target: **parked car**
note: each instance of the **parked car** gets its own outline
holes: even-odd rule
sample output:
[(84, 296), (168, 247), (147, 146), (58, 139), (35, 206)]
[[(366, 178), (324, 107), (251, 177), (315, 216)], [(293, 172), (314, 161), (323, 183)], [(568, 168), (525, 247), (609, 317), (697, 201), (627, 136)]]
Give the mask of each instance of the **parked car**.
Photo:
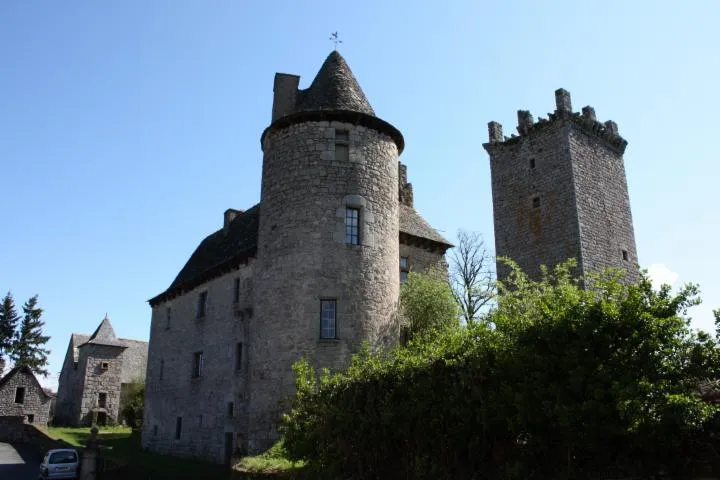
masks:
[(39, 478), (42, 480), (59, 479), (74, 479), (78, 478), (79, 468), (79, 456), (77, 451), (73, 449), (54, 449), (47, 452), (40, 466), (40, 474)]

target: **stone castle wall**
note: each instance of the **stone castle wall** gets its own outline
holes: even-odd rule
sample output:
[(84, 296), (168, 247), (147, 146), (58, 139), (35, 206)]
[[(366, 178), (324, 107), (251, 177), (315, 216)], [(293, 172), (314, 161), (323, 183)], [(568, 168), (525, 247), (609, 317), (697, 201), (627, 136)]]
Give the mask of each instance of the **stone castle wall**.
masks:
[[(150, 335), (150, 347), (148, 360), (142, 440), (143, 447), (159, 453), (201, 458), (219, 463), (223, 461), (225, 434), (232, 433), (234, 448), (245, 449), (247, 385), (247, 362), (246, 347), (247, 330), (256, 321), (252, 313), (252, 283), (253, 259), (249, 264), (211, 280), (201, 286), (153, 307)], [(203, 352), (202, 375), (193, 379), (193, 356), (195, 352)], [(207, 291), (206, 315), (200, 319), (196, 317), (199, 293)], [(238, 370), (236, 356), (237, 342), (243, 342), (243, 359)], [(241, 287), (238, 304), (233, 303), (235, 281), (239, 277)], [(182, 431), (179, 439), (175, 438), (177, 417), (182, 417)], [(228, 402), (233, 402), (233, 416), (228, 415)], [(170, 322), (167, 317), (167, 308), (171, 309)]]
[[(84, 373), (84, 383), (79, 392), (80, 424), (89, 425), (93, 422), (93, 411), (106, 413), (108, 422), (114, 423), (118, 421), (121, 393), (122, 363), (122, 347), (92, 344), (87, 344), (80, 347), (80, 371)], [(98, 405), (100, 393), (106, 393), (106, 404), (104, 408)], [(107, 368), (102, 367), (107, 364)]]
[[(351, 354), (365, 339), (374, 345), (386, 337), (398, 338), (394, 322), (399, 290), (398, 201), (398, 150), (391, 138), (372, 129), (341, 122), (314, 121), (291, 125), (266, 135), (263, 146), (264, 155), (255, 303), (257, 319), (250, 331), (250, 357), (252, 365), (250, 385), (249, 449), (254, 452), (267, 447), (277, 438), (276, 425), (283, 404), (294, 391), (293, 362), (304, 356), (316, 365), (338, 370), (348, 362)], [(320, 299), (335, 299), (337, 303), (337, 339), (320, 339)], [(360, 208), (361, 245), (345, 244), (345, 211), (347, 207)], [(336, 130), (349, 132), (349, 161), (336, 159), (335, 141)]]

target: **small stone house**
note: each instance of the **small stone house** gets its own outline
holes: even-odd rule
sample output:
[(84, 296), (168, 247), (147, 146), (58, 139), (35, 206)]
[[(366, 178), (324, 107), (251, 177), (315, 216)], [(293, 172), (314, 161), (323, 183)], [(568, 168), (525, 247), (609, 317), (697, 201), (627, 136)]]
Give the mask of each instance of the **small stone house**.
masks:
[(43, 390), (37, 379), (29, 367), (22, 365), (12, 368), (0, 381), (0, 416), (18, 416), (24, 417), (25, 421), (31, 424), (46, 425), (48, 421), (52, 397)]
[(92, 335), (72, 333), (59, 380), (54, 423), (70, 425), (89, 425), (95, 420), (98, 424), (117, 423), (121, 421), (121, 402), (130, 384), (144, 380), (147, 361), (148, 342), (143, 341), (117, 338), (107, 315)]

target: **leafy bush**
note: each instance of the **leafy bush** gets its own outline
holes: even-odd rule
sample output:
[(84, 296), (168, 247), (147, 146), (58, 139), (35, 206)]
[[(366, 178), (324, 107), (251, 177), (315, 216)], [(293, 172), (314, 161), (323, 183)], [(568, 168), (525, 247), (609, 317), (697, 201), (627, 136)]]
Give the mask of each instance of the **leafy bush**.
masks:
[(484, 320), (466, 328), (455, 326), (410, 341), (408, 345), (384, 354), (372, 354), (367, 347), (356, 356), (348, 370), (331, 376), (325, 371), (318, 377), (306, 361), (296, 363), (297, 395), (293, 409), (284, 416), (285, 447), (290, 458), (301, 460), (329, 476), (350, 475), (354, 478), (556, 478), (571, 478), (606, 475), (655, 475), (660, 468), (677, 476), (709, 458), (712, 424), (720, 417), (718, 404), (704, 402), (697, 393), (700, 381), (717, 377), (720, 356), (717, 339), (703, 333), (693, 333), (681, 315), (698, 301), (692, 284), (673, 295), (667, 287), (655, 292), (646, 278), (633, 285), (624, 285), (615, 271), (581, 281), (570, 276), (571, 262), (546, 275), (542, 281), (531, 281), (515, 267), (509, 281), (502, 286), (497, 308)]

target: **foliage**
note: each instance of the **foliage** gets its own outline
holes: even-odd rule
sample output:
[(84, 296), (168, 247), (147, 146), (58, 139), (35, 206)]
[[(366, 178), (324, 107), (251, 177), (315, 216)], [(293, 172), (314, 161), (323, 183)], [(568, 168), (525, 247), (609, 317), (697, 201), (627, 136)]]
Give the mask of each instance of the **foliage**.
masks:
[(287, 454), (282, 439), (261, 455), (243, 457), (235, 468), (243, 472), (252, 473), (268, 473), (291, 472), (304, 468), (305, 462), (301, 461), (293, 461), (287, 458)]
[(34, 295), (22, 306), (24, 315), (18, 331), (15, 335), (15, 338), (11, 353), (11, 358), (16, 365), (25, 364), (36, 374), (47, 376), (49, 373), (46, 368), (48, 364), (47, 355), (51, 352), (43, 347), (48, 341), (50, 337), (42, 335), (42, 327), (45, 325), (41, 318), (43, 310), (37, 306), (38, 295)]
[(142, 426), (145, 386), (144, 379), (137, 379), (135, 382), (131, 383), (121, 405), (121, 413), (128, 425), (134, 428)]
[(477, 233), (460, 230), (458, 234), (458, 245), (450, 252), (450, 277), (452, 290), (460, 309), (463, 320), (468, 324), (478, 320), (481, 315), (490, 305), (495, 296), (495, 285), (491, 268), (492, 256), (486, 247), (482, 236)]
[(293, 409), (284, 416), (285, 447), (291, 459), (306, 459), (311, 467), (336, 476), (359, 478), (475, 478), (482, 472), (483, 478), (610, 478), (621, 475), (651, 476), (661, 468), (676, 478), (705, 461), (718, 461), (711, 433), (720, 416), (720, 405), (703, 401), (697, 390), (701, 380), (718, 377), (720, 350), (716, 339), (704, 333), (693, 333), (682, 314), (697, 301), (697, 288), (690, 284), (673, 295), (667, 286), (655, 292), (646, 277), (631, 286), (621, 282), (620, 274), (614, 271), (580, 280), (571, 277), (573, 264), (568, 262), (534, 282), (512, 265), (513, 272), (501, 288), (497, 308), (489, 314), (488, 320), (416, 338), (406, 346), (384, 354), (372, 354), (368, 348), (361, 350), (345, 373), (317, 375), (305, 360), (295, 364), (297, 393)]
[(427, 273), (420, 273), (410, 272), (407, 281), (401, 285), (400, 298), (403, 325), (408, 333), (408, 337), (421, 336), (457, 323), (458, 310), (453, 295), (442, 273), (436, 270), (431, 270)]
[(2, 300), (2, 305), (0, 305), (0, 376), (6, 364), (5, 357), (12, 353), (15, 331), (20, 318), (17, 312), (12, 295), (9, 291)]

